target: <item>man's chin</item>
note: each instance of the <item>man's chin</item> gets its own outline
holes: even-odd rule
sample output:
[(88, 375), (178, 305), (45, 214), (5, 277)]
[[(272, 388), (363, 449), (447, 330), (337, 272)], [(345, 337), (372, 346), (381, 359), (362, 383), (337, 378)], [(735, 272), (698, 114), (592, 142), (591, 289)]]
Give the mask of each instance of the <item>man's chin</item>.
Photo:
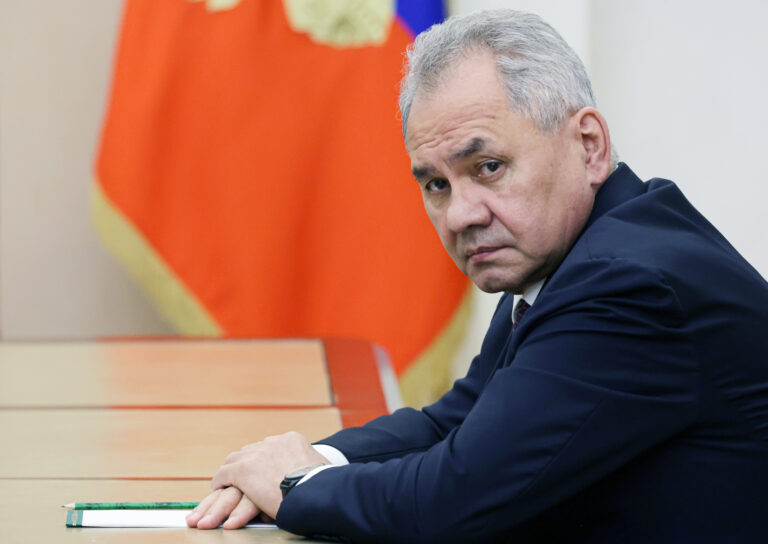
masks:
[(509, 292), (514, 293), (518, 293), (520, 289), (519, 284), (510, 278), (500, 277), (487, 273), (471, 274), (469, 276), (475, 285), (482, 291), (488, 293)]

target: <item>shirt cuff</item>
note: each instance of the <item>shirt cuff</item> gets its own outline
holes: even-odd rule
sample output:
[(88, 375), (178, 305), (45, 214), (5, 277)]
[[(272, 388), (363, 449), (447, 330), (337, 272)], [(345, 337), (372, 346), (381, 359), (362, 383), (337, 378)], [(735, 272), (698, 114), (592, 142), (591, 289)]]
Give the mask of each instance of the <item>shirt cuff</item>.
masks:
[(296, 486), (300, 485), (308, 480), (318, 473), (326, 469), (331, 468), (339, 465), (321, 465), (312, 470), (308, 473), (297, 483), (296, 482)]
[(327, 459), (332, 465), (337, 466), (349, 464), (349, 462), (343, 453), (334, 447), (323, 444), (313, 444), (312, 446), (316, 451), (318, 453)]
[(314, 469), (305, 475), (296, 485), (300, 485), (321, 471), (336, 466), (340, 466), (349, 464), (349, 462), (342, 452), (331, 446), (322, 444), (312, 445), (312, 446), (318, 453), (326, 458), (331, 464), (319, 466)]

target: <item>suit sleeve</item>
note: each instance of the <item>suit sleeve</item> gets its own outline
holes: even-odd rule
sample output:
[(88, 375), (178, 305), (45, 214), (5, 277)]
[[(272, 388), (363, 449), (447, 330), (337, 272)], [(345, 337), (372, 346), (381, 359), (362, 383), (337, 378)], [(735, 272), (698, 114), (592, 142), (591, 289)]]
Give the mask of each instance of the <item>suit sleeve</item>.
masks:
[(466, 377), (456, 381), (452, 389), (433, 405), (417, 410), (410, 408), (400, 409), (390, 415), (379, 417), (361, 427), (345, 429), (317, 443), (333, 446), (344, 454), (350, 462), (382, 461), (415, 452), (424, 451), (445, 437), (454, 428), (462, 422), (476, 401), (480, 391), (492, 371), (511, 325), (510, 319), (512, 298), (506, 295), (501, 298), (491, 323), (490, 332), (486, 336), (480, 353), (473, 361)]
[(659, 273), (621, 261), (587, 261), (563, 284), (568, 286), (559, 293), (555, 282), (529, 311), (517, 331), (519, 346), (510, 360), (492, 376), (463, 422), (425, 451), (382, 462), (356, 463), (324, 471), (288, 495), (277, 512), (278, 526), (303, 535), (337, 535), (359, 542), (390, 542), (415, 543), (485, 541), (499, 535), (514, 535), (515, 526), (578, 492), (689, 425), (696, 418), (699, 377), (678, 298)]

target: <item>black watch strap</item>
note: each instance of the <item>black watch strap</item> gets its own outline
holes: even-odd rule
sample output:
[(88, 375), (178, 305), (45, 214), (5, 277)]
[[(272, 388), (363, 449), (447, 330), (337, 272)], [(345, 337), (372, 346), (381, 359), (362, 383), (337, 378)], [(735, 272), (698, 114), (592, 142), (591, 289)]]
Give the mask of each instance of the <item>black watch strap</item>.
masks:
[(325, 466), (325, 463), (320, 463), (300, 468), (285, 475), (280, 485), (282, 496), (285, 497), (289, 492), (292, 489), (311, 471), (321, 466)]

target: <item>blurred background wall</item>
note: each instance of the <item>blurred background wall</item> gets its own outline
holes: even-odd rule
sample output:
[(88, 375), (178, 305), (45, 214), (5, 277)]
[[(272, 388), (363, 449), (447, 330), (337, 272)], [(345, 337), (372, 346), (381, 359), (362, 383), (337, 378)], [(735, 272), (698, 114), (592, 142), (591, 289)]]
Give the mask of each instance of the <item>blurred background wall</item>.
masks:
[[(171, 334), (173, 329), (158, 316), (149, 299), (101, 246), (90, 223), (89, 201), (93, 161), (108, 91), (113, 53), (121, 11), (121, 0), (0, 0), (0, 338), (4, 340), (90, 338), (110, 335)], [(768, 185), (757, 161), (768, 146), (768, 67), (763, 54), (768, 48), (768, 4), (755, 0), (713, 1), (567, 0), (454, 0), (448, 4), (452, 14), (484, 8), (510, 7), (539, 13), (565, 37), (585, 62), (619, 154), (642, 178), (663, 177), (675, 180), (695, 206), (707, 216), (764, 277), (768, 276), (768, 245), (765, 241)], [(456, 357), (456, 373), (461, 373), (478, 348), (498, 295), (479, 294), (474, 299), (472, 333)]]

